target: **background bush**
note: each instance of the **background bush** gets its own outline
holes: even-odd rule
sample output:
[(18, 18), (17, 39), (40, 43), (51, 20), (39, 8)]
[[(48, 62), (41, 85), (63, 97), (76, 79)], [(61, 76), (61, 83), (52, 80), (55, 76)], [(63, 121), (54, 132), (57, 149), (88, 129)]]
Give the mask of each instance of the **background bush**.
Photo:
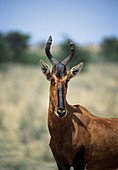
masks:
[(103, 42), (101, 44), (101, 52), (102, 56), (105, 60), (110, 61), (118, 62), (118, 39), (115, 37), (111, 37), (109, 38), (104, 38)]
[(12, 55), (12, 52), (6, 40), (5, 39), (4, 35), (0, 33), (0, 63), (9, 61)]
[(12, 32), (5, 34), (5, 35), (1, 33), (0, 34), (0, 63), (4, 62), (15, 61), (19, 60), (19, 59), (26, 51), (28, 47), (29, 46), (28, 41), (30, 37), (29, 35), (24, 34), (17, 32)]

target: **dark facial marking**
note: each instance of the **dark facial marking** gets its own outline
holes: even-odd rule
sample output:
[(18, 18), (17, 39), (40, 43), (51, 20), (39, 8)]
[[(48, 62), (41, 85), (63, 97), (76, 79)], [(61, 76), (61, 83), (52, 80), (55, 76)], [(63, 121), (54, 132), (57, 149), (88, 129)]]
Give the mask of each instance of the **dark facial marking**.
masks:
[(66, 66), (61, 63), (58, 63), (58, 64), (54, 66), (55, 70), (55, 76), (59, 78), (64, 77), (66, 74)]
[(65, 108), (64, 103), (64, 99), (63, 88), (61, 84), (58, 89), (58, 107), (60, 110), (64, 110)]

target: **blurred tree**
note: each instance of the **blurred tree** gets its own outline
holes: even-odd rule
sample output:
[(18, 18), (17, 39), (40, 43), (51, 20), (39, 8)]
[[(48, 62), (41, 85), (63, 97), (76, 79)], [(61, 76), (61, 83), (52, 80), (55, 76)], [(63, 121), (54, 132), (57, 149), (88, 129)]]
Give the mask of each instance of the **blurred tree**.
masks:
[(11, 32), (7, 34), (6, 33), (5, 39), (9, 45), (9, 46), (11, 49), (13, 53), (13, 59), (17, 59), (18, 58), (22, 55), (23, 55), (28, 46), (28, 41), (30, 37), (29, 36), (29, 35), (22, 34), (18, 32)]
[(102, 56), (106, 59), (110, 61), (117, 61), (118, 63), (118, 39), (116, 37), (112, 37), (110, 38), (105, 38), (101, 44), (101, 50)]
[[(84, 49), (85, 48), (78, 46), (75, 42), (76, 53), (74, 58), (68, 63), (68, 67), (69, 69), (75, 65), (79, 64), (80, 62), (84, 62), (84, 66), (85, 65), (91, 60), (90, 53), (89, 51)], [(70, 47), (68, 43), (67, 44), (68, 40), (66, 39), (60, 46), (60, 51), (56, 56), (57, 60), (61, 61), (65, 59), (70, 53)]]
[(10, 60), (10, 58), (12, 54), (12, 53), (6, 40), (5, 39), (3, 34), (1, 32), (0, 34), (0, 63), (5, 62), (9, 60)]

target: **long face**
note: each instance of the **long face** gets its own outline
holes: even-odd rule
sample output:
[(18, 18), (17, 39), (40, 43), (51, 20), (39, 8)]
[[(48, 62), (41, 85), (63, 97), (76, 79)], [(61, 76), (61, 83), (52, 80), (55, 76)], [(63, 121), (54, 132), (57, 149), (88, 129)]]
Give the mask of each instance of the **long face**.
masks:
[[(48, 59), (50, 56), (52, 60), (51, 61), (53, 65), (51, 73), (49, 67), (49, 66), (41, 60), (40, 63), (41, 69), (43, 73), (50, 82), (50, 101), (53, 108), (54, 112), (55, 115), (61, 118), (63, 118), (67, 115), (66, 100), (66, 96), (68, 84), (69, 80), (74, 77), (81, 71), (83, 64), (84, 63), (81, 63), (75, 66), (67, 73), (66, 61), (67, 62), (69, 61), (64, 60), (64, 62), (57, 62), (52, 56), (48, 50), (50, 49), (50, 46), (47, 47), (49, 48), (46, 53), (48, 55)], [(48, 46), (49, 44), (49, 39), (47, 44)], [(53, 63), (54, 61), (54, 65)]]
[(54, 111), (56, 115), (62, 117), (66, 116), (67, 112), (66, 107), (66, 99), (67, 87), (68, 81), (66, 68), (63, 64), (59, 63), (53, 67), (52, 70), (50, 82), (50, 99), (52, 104), (54, 108)]

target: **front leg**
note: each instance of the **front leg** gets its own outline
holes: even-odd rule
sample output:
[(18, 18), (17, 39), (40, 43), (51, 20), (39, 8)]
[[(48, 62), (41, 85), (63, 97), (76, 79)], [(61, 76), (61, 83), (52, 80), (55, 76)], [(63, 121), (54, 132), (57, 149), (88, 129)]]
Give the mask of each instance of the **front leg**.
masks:
[(74, 170), (84, 170), (85, 169), (84, 166), (84, 155), (85, 149), (82, 145), (79, 150), (74, 159), (73, 164)]
[(62, 167), (58, 164), (57, 163), (58, 169), (59, 170), (70, 170), (70, 167), (68, 166)]
[(73, 168), (74, 166), (74, 170), (84, 170), (84, 165), (81, 163), (77, 163), (79, 164), (74, 164)]

